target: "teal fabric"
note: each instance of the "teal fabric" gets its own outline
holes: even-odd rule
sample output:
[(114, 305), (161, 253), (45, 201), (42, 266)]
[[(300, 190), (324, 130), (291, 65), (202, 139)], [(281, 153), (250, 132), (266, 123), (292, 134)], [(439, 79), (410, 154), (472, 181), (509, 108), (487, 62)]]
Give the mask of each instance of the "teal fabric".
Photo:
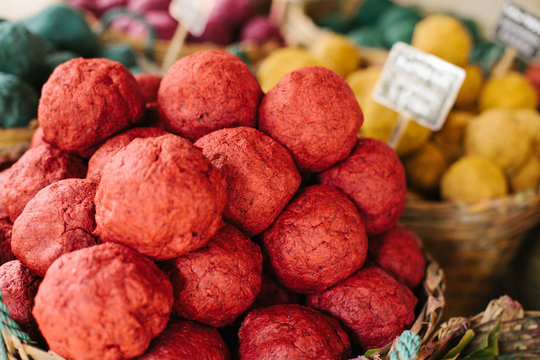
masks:
[(49, 47), (43, 38), (30, 32), (23, 24), (19, 23), (7, 21), (0, 23), (0, 72), (9, 73), (36, 85), (42, 80), (44, 67), (43, 60), (49, 51)]
[(58, 50), (69, 50), (87, 57), (94, 57), (98, 43), (97, 37), (93, 32), (81, 12), (65, 5), (53, 5), (46, 8), (34, 16), (28, 19), (24, 22), (28, 29), (34, 33), (42, 37), (55, 48)]
[(322, 27), (329, 29), (335, 32), (343, 34), (347, 32), (350, 28), (351, 21), (348, 20), (343, 14), (339, 13), (332, 13), (317, 21), (317, 24)]
[(417, 9), (408, 7), (393, 6), (383, 13), (378, 21), (377, 26), (382, 35), (382, 38), (385, 45), (390, 48), (396, 42), (401, 41), (410, 44), (411, 42), (413, 32), (416, 25), (421, 19), (421, 17)]
[(20, 80), (16, 77), (10, 74), (0, 73), (0, 115), (0, 126), (5, 128), (20, 127), (26, 127), (32, 118), (37, 117), (38, 96), (35, 90), (29, 85)]
[(355, 23), (361, 25), (375, 24), (379, 19), (379, 17), (391, 7), (394, 5), (390, 0), (365, 0), (360, 7), (354, 19)]
[(98, 57), (105, 58), (116, 61), (121, 63), (128, 68), (136, 66), (137, 62), (136, 55), (133, 49), (127, 44), (122, 43), (118, 43), (118, 44), (106, 46), (100, 50)]
[(348, 33), (349, 38), (350, 38), (355, 42), (360, 45), (368, 47), (383, 47), (384, 45), (383, 38), (381, 33), (376, 26), (364, 26), (363, 27), (357, 28)]
[(45, 57), (44, 61), (49, 74), (59, 65), (71, 59), (80, 57), (81, 56), (73, 52), (67, 51), (57, 51), (49, 54)]

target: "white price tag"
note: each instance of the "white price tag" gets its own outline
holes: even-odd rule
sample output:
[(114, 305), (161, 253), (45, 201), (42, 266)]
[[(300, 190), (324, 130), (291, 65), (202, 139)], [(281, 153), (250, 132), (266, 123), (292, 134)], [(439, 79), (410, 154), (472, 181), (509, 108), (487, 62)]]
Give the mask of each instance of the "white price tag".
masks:
[(403, 115), (434, 131), (439, 130), (442, 126), (456, 98), (465, 77), (465, 71), (461, 68), (432, 55), (428, 54), (402, 42), (398, 42), (392, 47), (372, 95), (375, 101)]
[(502, 14), (499, 20), (496, 31), (496, 39), (505, 45), (516, 49), (520, 55), (527, 59), (532, 59), (538, 57), (540, 50), (540, 19), (522, 8), (511, 2), (505, 2), (502, 7)]
[(217, 0), (172, 0), (169, 7), (169, 14), (175, 19), (192, 34), (199, 37), (204, 31), (213, 8)]

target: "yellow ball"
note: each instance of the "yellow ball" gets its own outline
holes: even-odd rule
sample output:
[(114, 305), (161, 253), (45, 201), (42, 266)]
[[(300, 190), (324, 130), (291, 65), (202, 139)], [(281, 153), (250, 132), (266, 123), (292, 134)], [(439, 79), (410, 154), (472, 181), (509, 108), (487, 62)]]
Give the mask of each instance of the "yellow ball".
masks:
[(357, 70), (351, 73), (346, 77), (346, 81), (349, 85), (353, 91), (361, 107), (369, 101), (375, 85), (378, 80), (382, 70), (378, 67), (367, 67), (369, 68), (361, 69)]
[[(363, 108), (364, 118), (364, 122), (360, 130), (360, 136), (372, 137), (386, 142), (388, 141), (393, 129), (397, 123), (398, 118), (398, 114), (390, 109), (371, 100)], [(431, 133), (429, 129), (422, 126), (411, 120), (406, 128), (404, 133), (397, 147), (396, 152), (401, 157), (408, 155), (417, 150), (428, 141)]]
[(440, 179), (447, 167), (447, 163), (444, 155), (435, 143), (428, 142), (421, 147), (420, 149), (409, 156), (404, 161), (404, 165), (406, 173), (408, 186), (415, 190), (427, 195), (434, 195), (438, 193)]
[(435, 14), (426, 17), (417, 24), (414, 30), (412, 38), (412, 45), (419, 49), (439, 57), (458, 66), (466, 66), (472, 49), (472, 42), (470, 34), (460, 21), (453, 17), (441, 14)]
[[(351, 87), (362, 109), (364, 116), (364, 121), (358, 135), (374, 138), (382, 141), (387, 142), (392, 131), (397, 122), (398, 114), (394, 111), (374, 101), (371, 96), (374, 87), (381, 73), (381, 69), (377, 67), (372, 67), (355, 71), (349, 75), (346, 79), (348, 83)], [(396, 150), (399, 156), (405, 156), (413, 152), (426, 143), (431, 133), (430, 130), (411, 121), (407, 127)]]
[(523, 191), (529, 189), (537, 189), (539, 185), (540, 177), (540, 160), (536, 156), (530, 155), (514, 176), (510, 177), (510, 182), (513, 192)]
[(321, 65), (320, 61), (316, 60), (308, 51), (300, 48), (286, 47), (274, 51), (259, 64), (257, 71), (257, 77), (262, 89), (265, 93), (275, 86), (284, 75), (294, 70), (308, 66), (317, 66)]
[(342, 35), (331, 33), (329, 33), (324, 35), (314, 43), (310, 49), (311, 54), (325, 66), (344, 77), (359, 67), (359, 60), (358, 51), (347, 37)]
[(523, 75), (517, 72), (510, 72), (503, 75), (489, 79), (484, 85), (480, 93), (478, 101), (478, 106), (481, 111), (493, 108), (501, 108), (516, 109), (527, 108), (534, 109), (538, 106), (537, 95), (534, 88)]
[(464, 67), (466, 74), (464, 81), (456, 99), (455, 106), (459, 108), (465, 109), (469, 109), (474, 108), (478, 96), (483, 84), (483, 78), (482, 71), (480, 67), (476, 65), (469, 64)]
[(482, 156), (492, 161), (500, 167), (508, 175), (513, 175), (523, 163), (530, 151), (530, 140), (528, 134), (520, 127), (511, 110), (501, 108), (497, 109), (491, 109), (483, 112), (478, 116), (470, 120), (466, 127), (465, 136), (465, 154)]
[(530, 136), (531, 142), (532, 151), (536, 156), (540, 156), (540, 114), (536, 110), (530, 109), (519, 109), (514, 111), (514, 115), (521, 129), (525, 132)]
[(443, 174), (441, 182), (441, 195), (443, 199), (453, 201), (459, 201), (469, 203), (473, 203), (488, 199), (500, 197), (507, 194), (507, 185), (505, 176), (499, 167), (489, 160), (478, 156), (465, 156), (450, 166), (447, 171)]
[(466, 127), (470, 119), (471, 119), (477, 115), (471, 112), (459, 110), (452, 110), (449, 114), (442, 128), (433, 134), (433, 138), (438, 147), (442, 152), (449, 163), (453, 162), (463, 155), (463, 140)]

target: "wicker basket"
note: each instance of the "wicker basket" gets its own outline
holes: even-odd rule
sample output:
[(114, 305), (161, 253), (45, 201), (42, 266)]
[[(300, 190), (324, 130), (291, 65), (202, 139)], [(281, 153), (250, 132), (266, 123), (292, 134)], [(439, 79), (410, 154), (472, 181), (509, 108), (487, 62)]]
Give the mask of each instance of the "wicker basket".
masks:
[[(429, 341), (421, 347), (417, 360), (428, 359), (432, 360), (445, 359), (496, 359), (512, 360), (521, 359), (540, 359), (540, 311), (524, 311), (520, 304), (506, 295), (498, 299), (492, 300), (484, 311), (470, 318), (462, 317), (455, 317), (442, 324)], [(477, 355), (480, 348), (483, 352), (483, 357)], [(452, 356), (447, 355), (451, 350)]]
[(540, 196), (539, 192), (529, 191), (490, 201), (469, 205), (447, 202), (433, 202), (409, 198), (400, 222), (423, 239), (426, 249), (438, 260), (446, 275), (447, 290), (445, 294), (448, 306), (445, 316), (468, 315), (477, 313), (482, 310), (490, 299), (496, 296), (497, 287), (521, 243), (531, 229), (540, 222)]

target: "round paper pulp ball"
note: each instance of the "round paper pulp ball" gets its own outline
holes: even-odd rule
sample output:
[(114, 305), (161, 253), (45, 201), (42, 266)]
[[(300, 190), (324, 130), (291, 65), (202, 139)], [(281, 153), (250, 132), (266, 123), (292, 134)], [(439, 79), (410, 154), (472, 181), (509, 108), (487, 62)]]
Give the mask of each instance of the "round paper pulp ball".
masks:
[(209, 50), (200, 52), (182, 58), (175, 63), (163, 77), (158, 94), (158, 103), (160, 116), (171, 131), (193, 141), (213, 131), (227, 127), (247, 126), (254, 127), (256, 123), (257, 111), (262, 94), (260, 87), (255, 77), (244, 63), (235, 56), (220, 50)]
[(524, 108), (533, 109), (537, 108), (538, 102), (537, 95), (535, 90), (524, 75), (514, 71), (511, 71), (506, 74), (488, 79), (481, 90), (479, 95), (478, 106), (481, 111), (493, 108), (522, 109)]
[(257, 77), (263, 91), (267, 93), (278, 83), (283, 76), (292, 71), (308, 66), (322, 65), (320, 61), (318, 60), (305, 49), (292, 47), (286, 47), (282, 48), (279, 48), (273, 51), (265, 58), (259, 64), (257, 71)]
[(32, 309), (34, 305), (34, 299), (41, 281), (39, 277), (35, 275), (18, 260), (13, 260), (3, 264), (0, 268), (0, 290), (2, 294), (2, 302), (6, 305), (9, 312), (9, 316), (21, 326), (22, 330), (28, 333), (32, 336), (36, 336), (39, 333), (36, 322), (32, 314)]
[(350, 87), (339, 75), (324, 67), (314, 66), (301, 68), (285, 75), (275, 87), (266, 94), (259, 109), (259, 129), (269, 135), (289, 150), (301, 172), (316, 172), (324, 170), (347, 157), (355, 144), (357, 134), (363, 120), (362, 111)]
[(48, 270), (40, 286), (35, 299), (33, 314), (43, 335), (52, 351), (64, 357), (76, 360), (106, 359), (117, 360), (134, 357), (143, 354), (151, 340), (164, 330), (168, 321), (173, 300), (171, 284), (165, 275), (152, 261), (128, 247), (118, 244), (102, 244), (68, 253), (62, 256), (54, 262)]
[(294, 304), (292, 305), (278, 305), (266, 308), (257, 309), (249, 313), (243, 322), (238, 334), (239, 340), (239, 354), (241, 360), (254, 360), (273, 359), (278, 360), (301, 359), (314, 359), (345, 360), (349, 358), (351, 354), (349, 338), (335, 319), (309, 308)]
[(397, 155), (389, 146), (378, 140), (367, 138), (359, 138), (356, 146), (349, 157), (340, 163), (318, 175), (319, 181), (323, 184), (337, 187), (351, 198), (359, 209), (365, 224), (368, 236), (377, 235), (389, 230), (394, 226), (404, 210), (406, 194), (406, 184), (404, 168)]
[(9, 215), (11, 221), (15, 221), (18, 216), (22, 213), (25, 206), (41, 189), (59, 180), (70, 178), (83, 178), (86, 173), (86, 166), (81, 159), (63, 152), (47, 144), (44, 144), (30, 149), (13, 165), (8, 169), (1, 185), (0, 197)]
[(414, 30), (412, 41), (412, 46), (445, 60), (458, 66), (465, 66), (469, 59), (472, 48), (472, 38), (465, 26), (457, 19), (451, 16), (442, 14), (434, 14), (426, 17), (417, 24)]
[(351, 342), (359, 345), (365, 350), (381, 347), (391, 342), (412, 324), (415, 318), (414, 310), (417, 300), (411, 291), (404, 285), (400, 283), (382, 269), (375, 267), (369, 267), (361, 270), (343, 282), (322, 293), (308, 296), (307, 305), (337, 318), (348, 332), (351, 338)]
[(397, 225), (387, 232), (369, 239), (369, 256), (376, 264), (402, 283), (412, 289), (416, 288), (424, 280), (426, 262), (420, 246), (421, 242), (413, 232), (399, 225)]
[(144, 138), (157, 137), (168, 134), (166, 131), (157, 128), (149, 127), (141, 127), (127, 130), (115, 136), (108, 139), (104, 144), (99, 147), (89, 160), (88, 165), (87, 178), (98, 183), (100, 181), (104, 168), (119, 151), (131, 143), (135, 138)]
[(116, 133), (135, 124), (143, 119), (145, 107), (141, 91), (134, 77), (122, 64), (106, 59), (87, 59), (77, 58), (58, 66), (43, 87), (38, 109), (38, 118), (40, 125), (43, 129), (45, 140), (63, 150), (88, 158), (101, 143)]
[(5, 21), (0, 24), (0, 47), (2, 50), (0, 53), (0, 72), (2, 72), (14, 75), (33, 84), (40, 79), (43, 71), (43, 60), (49, 51), (49, 47), (43, 38), (30, 32), (22, 23)]
[(97, 185), (90, 181), (83, 179), (64, 179), (56, 182), (39, 191), (29, 202), (21, 214), (14, 223), (11, 244), (12, 250), (19, 260), (37, 275), (44, 276), (46, 271), (53, 262), (62, 255), (69, 252), (98, 244), (99, 242), (93, 234), (95, 227), (95, 210), (94, 201)]
[(192, 321), (175, 319), (170, 321), (165, 330), (156, 338), (151, 343), (146, 352), (142, 355), (135, 358), (137, 360), (230, 360), (231, 358), (229, 351), (219, 333), (216, 329)]
[(175, 135), (169, 134), (159, 137), (136, 139), (113, 156), (103, 170), (96, 197), (96, 232), (103, 242), (117, 242), (125, 244), (150, 257), (157, 259), (168, 259), (180, 256), (196, 249), (206, 244), (222, 224), (221, 216), (227, 198), (225, 179), (211, 164), (202, 153), (187, 140)]
[(175, 300), (173, 308), (175, 315), (215, 327), (221, 327), (232, 324), (236, 318), (250, 307), (259, 292), (261, 285), (262, 255), (259, 246), (251, 241), (237, 229), (230, 225), (225, 223), (206, 245), (188, 254), (174, 259), (173, 263), (168, 264), (167, 271), (173, 285)]
[(218, 130), (206, 135), (195, 142), (195, 146), (201, 149), (203, 153), (221, 173), (226, 176), (228, 185), (228, 198), (223, 215), (225, 220), (229, 221), (249, 236), (257, 235), (267, 229), (275, 220), (292, 198), (300, 185), (301, 177), (296, 168), (293, 160), (288, 151), (273, 139), (256, 129), (245, 127)]
[(468, 122), (465, 131), (465, 136), (464, 141), (466, 155), (475, 155), (484, 157), (492, 161), (500, 167), (507, 175), (513, 175), (525, 160), (531, 149), (531, 140), (525, 129), (521, 127), (511, 110), (500, 108), (485, 111)]
[(273, 270), (282, 284), (296, 292), (307, 294), (318, 293), (344, 280), (362, 267), (367, 254), (367, 238), (363, 222), (353, 202), (344, 194), (335, 187), (316, 185), (304, 189), (287, 207), (270, 228), (262, 236), (263, 245)]

